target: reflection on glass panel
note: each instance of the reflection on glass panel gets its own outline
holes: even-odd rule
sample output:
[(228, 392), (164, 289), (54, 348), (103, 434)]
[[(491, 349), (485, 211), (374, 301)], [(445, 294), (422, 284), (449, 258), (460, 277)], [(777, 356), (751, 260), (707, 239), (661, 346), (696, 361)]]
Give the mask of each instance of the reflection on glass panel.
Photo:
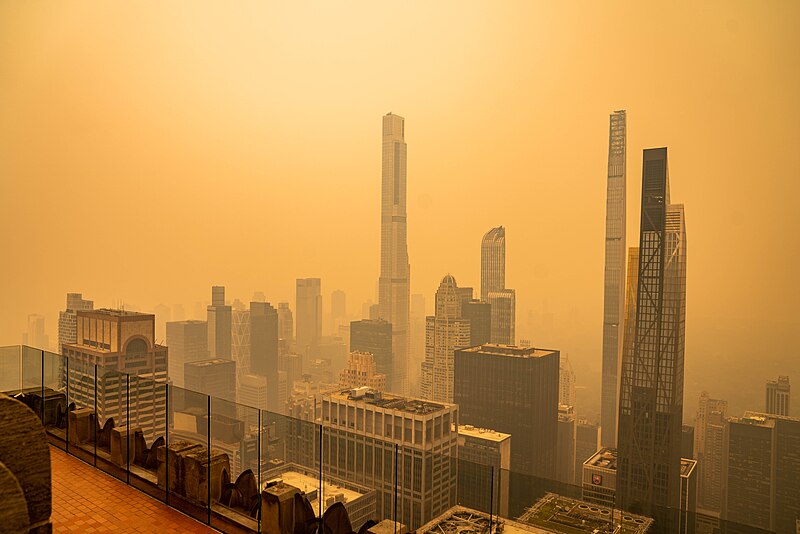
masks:
[(6, 393), (13, 395), (20, 392), (22, 375), (21, 372), (21, 346), (8, 346), (6, 347), (0, 347), (0, 391)]
[(125, 408), (127, 415), (125, 433), (125, 438), (132, 458), (128, 458), (130, 484), (159, 499), (165, 499), (163, 488), (158, 488), (158, 451), (166, 442), (166, 422), (167, 386), (163, 383), (134, 375), (128, 375), (128, 396)]

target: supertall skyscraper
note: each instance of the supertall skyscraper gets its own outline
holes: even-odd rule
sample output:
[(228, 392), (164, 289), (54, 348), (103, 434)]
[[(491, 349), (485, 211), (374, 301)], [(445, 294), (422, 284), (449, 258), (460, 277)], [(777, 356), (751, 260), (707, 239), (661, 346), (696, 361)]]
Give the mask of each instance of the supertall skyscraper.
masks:
[(622, 352), (626, 247), (626, 112), (622, 110), (610, 114), (605, 243), (604, 305), (603, 326), (601, 406), (601, 440), (603, 446), (616, 446), (617, 430), (616, 425), (618, 412), (617, 407), (620, 356)]
[(661, 519), (660, 523), (669, 529), (670, 523), (663, 513), (667, 508), (678, 509), (680, 505), (680, 482), (683, 397), (686, 266), (686, 236), (683, 205), (670, 205), (667, 154), (666, 147), (644, 150), (639, 257), (637, 273), (636, 304), (632, 336), (626, 337), (622, 365), (619, 417), (618, 449), (619, 455), (618, 486), (619, 504), (626, 509), (637, 509)]
[(392, 324), (393, 338), (393, 366), (391, 390), (402, 395), (408, 394), (409, 386), (407, 378), (408, 356), (410, 281), (410, 270), (407, 247), (406, 192), (406, 174), (407, 146), (404, 140), (404, 118), (388, 112), (383, 118), (382, 157), (381, 244), (381, 263), (379, 283), (379, 316)]
[(490, 229), (484, 236), (481, 243), (481, 300), (487, 301), (490, 292), (501, 291), (505, 289), (505, 230), (503, 226)]

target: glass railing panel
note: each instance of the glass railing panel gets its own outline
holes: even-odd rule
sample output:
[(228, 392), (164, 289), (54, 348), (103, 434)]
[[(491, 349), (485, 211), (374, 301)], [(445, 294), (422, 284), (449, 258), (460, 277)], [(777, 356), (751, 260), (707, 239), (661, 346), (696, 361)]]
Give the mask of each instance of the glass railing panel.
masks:
[(67, 404), (66, 385), (66, 373), (67, 367), (66, 358), (62, 355), (44, 351), (43, 390), (44, 406), (43, 415), (43, 422), (50, 438), (50, 443), (58, 448), (66, 449)]
[(159, 453), (159, 485), (167, 488), (169, 504), (201, 522), (210, 523), (210, 503), (219, 496), (219, 489), (213, 481), (221, 478), (219, 458), (215, 455), (209, 446), (211, 426), (210, 397), (203, 394), (177, 387), (171, 386), (169, 390), (169, 406), (167, 444), (165, 449)]
[[(313, 521), (313, 518), (320, 518), (324, 512), (327, 497), (324, 491), (323, 474), (320, 469), (320, 441), (322, 437), (320, 426), (311, 421), (296, 418), (261, 410), (261, 467), (262, 511), (261, 520), (262, 530), (276, 526), (278, 521), (274, 515), (275, 507), (270, 505), (270, 500), (281, 499), (294, 492), (293, 488), (305, 495), (307, 502), (303, 501), (301, 514), (305, 517), (304, 521)], [(327, 478), (336, 474), (325, 472)], [(329, 485), (328, 489), (333, 493), (333, 486)], [(309, 415), (310, 420), (313, 416), (313, 410)]]
[(95, 364), (76, 358), (66, 361), (66, 376), (67, 418), (66, 427), (68, 452), (94, 465), (95, 459), (96, 430), (95, 421), (96, 397)]
[(21, 347), (16, 345), (14, 346), (8, 346), (0, 347), (0, 392), (13, 396), (21, 391), (22, 383)]
[(129, 483), (133, 486), (160, 500), (166, 500), (166, 490), (160, 479), (162, 468), (159, 462), (159, 450), (164, 448), (167, 437), (167, 418), (168, 392), (166, 384), (144, 376), (128, 375), (128, 396), (126, 408), (127, 415), (126, 438), (132, 457), (127, 460)]
[(260, 473), (259, 410), (226, 400), (211, 397), (211, 421), (210, 434), (212, 462), (211, 469), (212, 491), (211, 489), (212, 526), (225, 532), (229, 525), (240, 526), (254, 531), (258, 531), (259, 489)]
[(96, 421), (97, 449), (96, 465), (99, 469), (123, 481), (129, 481), (128, 470), (133, 449), (129, 448), (128, 425), (130, 409), (129, 378), (127, 374), (108, 368), (98, 367), (97, 374), (97, 416)]
[(43, 351), (35, 348), (23, 345), (21, 349), (22, 375), (22, 387), (21, 394), (17, 397), (35, 412), (40, 419), (43, 419), (44, 412), (43, 391)]

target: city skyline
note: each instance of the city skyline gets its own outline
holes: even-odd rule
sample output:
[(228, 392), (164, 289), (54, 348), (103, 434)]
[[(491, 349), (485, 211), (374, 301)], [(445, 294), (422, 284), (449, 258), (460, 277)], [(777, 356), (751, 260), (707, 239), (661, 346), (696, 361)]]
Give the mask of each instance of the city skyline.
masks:
[[(477, 239), (489, 228), (503, 224), (514, 237), (507, 250), (507, 278), (517, 293), (518, 338), (570, 352), (578, 372), (579, 398), (599, 403), (599, 391), (590, 377), (600, 372), (603, 254), (607, 116), (613, 109), (628, 109), (628, 154), (653, 146), (671, 146), (673, 168), (688, 178), (674, 186), (674, 194), (693, 207), (693, 262), (688, 274), (687, 397), (705, 389), (743, 409), (746, 397), (763, 394), (763, 385), (749, 384), (749, 347), (759, 345), (771, 356), (755, 382), (798, 372), (791, 347), (800, 344), (796, 300), (800, 290), (787, 260), (800, 256), (798, 241), (781, 237), (795, 225), (789, 201), (799, 193), (791, 155), (800, 135), (798, 116), (797, 34), (787, 24), (797, 18), (797, 5), (781, 3), (766, 11), (741, 2), (726, 5), (725, 15), (692, 6), (632, 9), (509, 4), (508, 12), (460, 6), (458, 28), (450, 30), (453, 6), (446, 4), (398, 12), (372, 5), (350, 22), (328, 7), (307, 19), (308, 41), (287, 31), (302, 15), (298, 8), (195, 11), (188, 19), (166, 6), (147, 9), (108, 6), (81, 19), (69, 16), (69, 8), (2, 7), (0, 115), (6, 125), (0, 148), (1, 196), (18, 199), (0, 214), (0, 244), (21, 259), (4, 265), (0, 339), (17, 343), (29, 314), (44, 314), (51, 343), (65, 292), (82, 292), (105, 305), (120, 300), (148, 309), (160, 303), (183, 303), (187, 311), (217, 282), (246, 303), (255, 288), (268, 294), (271, 302), (293, 301), (295, 277), (319, 276), (327, 289), (345, 289), (351, 309), (376, 296), (380, 184), (379, 117), (390, 111), (408, 118), (408, 252), (414, 267), (410, 292), (431, 296), (442, 274), (449, 271), (465, 286), (479, 287)], [(103, 224), (95, 229), (106, 261), (72, 253), (74, 241), (56, 235), (66, 206), (90, 206), (94, 219), (136, 220), (136, 232)], [(702, 378), (722, 361), (737, 380), (704, 387)], [(398, 17), (365, 51), (360, 44), (389, 17)], [(742, 113), (757, 111), (761, 130), (743, 128)], [(303, 72), (319, 72), (336, 82), (322, 89)], [(634, 22), (658, 16), (664, 24), (646, 31)], [(627, 209), (634, 214), (639, 185), (630, 183)], [(242, 226), (265, 228), (256, 247)], [(485, 199), (475, 216), (465, 217), (464, 208)], [(123, 266), (113, 277), (107, 274), (107, 260)], [(416, 27), (414, 41), (407, 42), (403, 27)], [(300, 54), (277, 54), (276, 42)], [(103, 72), (106, 85), (96, 83), (90, 72)], [(628, 236), (635, 236), (636, 220), (628, 220)], [(745, 225), (745, 205), (756, 211)], [(674, 31), (685, 37), (676, 48)], [(19, 224), (30, 213), (36, 220)]]

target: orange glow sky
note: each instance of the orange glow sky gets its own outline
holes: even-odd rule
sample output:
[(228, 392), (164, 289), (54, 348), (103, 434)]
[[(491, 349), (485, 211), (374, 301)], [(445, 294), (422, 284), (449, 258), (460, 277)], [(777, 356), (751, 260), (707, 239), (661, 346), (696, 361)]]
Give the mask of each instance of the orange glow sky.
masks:
[[(193, 302), (210, 300), (210, 284), (225, 284), (229, 298), (247, 300), (259, 289), (271, 301), (294, 300), (294, 278), (321, 276), (326, 308), (332, 289), (345, 289), (352, 314), (374, 295), (379, 273), (380, 117), (389, 111), (405, 116), (408, 147), (408, 233), (412, 293), (424, 293), (430, 312), (437, 283), (449, 271), (461, 285), (479, 286), (479, 241), (486, 229), (507, 226), (507, 285), (518, 290), (517, 335), (569, 353), (590, 402), (599, 396), (599, 377), (608, 114), (615, 109), (628, 110), (628, 245), (638, 244), (641, 149), (668, 145), (672, 199), (686, 205), (688, 242), (686, 405), (694, 408), (700, 388), (722, 397), (742, 391), (760, 400), (763, 380), (781, 373), (800, 377), (800, 284), (798, 280), (800, 171), (800, 2), (619, 3), (493, 2), (0, 2), (0, 344), (19, 343), (28, 313), (45, 313), (54, 345), (57, 316), (68, 291), (79, 291), (102, 307), (119, 298), (148, 310), (158, 303), (183, 303), (191, 317)], [(540, 327), (544, 307), (555, 315), (552, 328)]]

